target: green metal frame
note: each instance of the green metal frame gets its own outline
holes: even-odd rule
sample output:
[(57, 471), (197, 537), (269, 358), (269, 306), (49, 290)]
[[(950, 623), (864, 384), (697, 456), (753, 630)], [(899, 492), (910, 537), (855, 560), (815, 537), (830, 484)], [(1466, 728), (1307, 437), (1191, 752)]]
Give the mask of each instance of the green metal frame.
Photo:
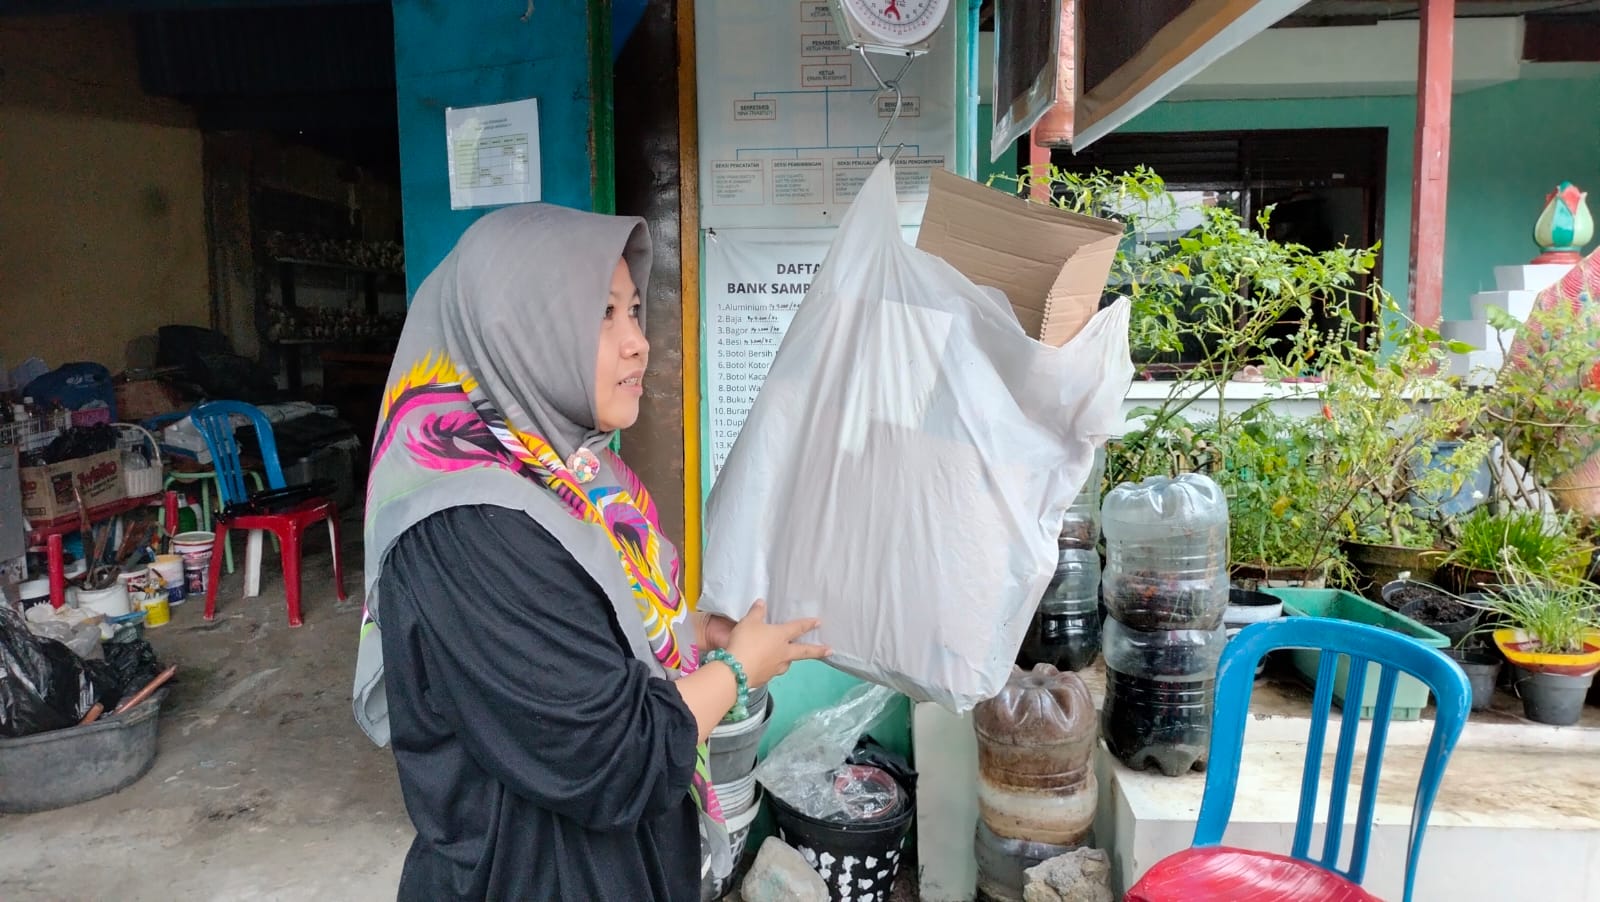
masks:
[(614, 62), (611, 55), (612, 37), (612, 0), (588, 0), (592, 114), (590, 138), (593, 212), (612, 214), (616, 212), (614, 76)]

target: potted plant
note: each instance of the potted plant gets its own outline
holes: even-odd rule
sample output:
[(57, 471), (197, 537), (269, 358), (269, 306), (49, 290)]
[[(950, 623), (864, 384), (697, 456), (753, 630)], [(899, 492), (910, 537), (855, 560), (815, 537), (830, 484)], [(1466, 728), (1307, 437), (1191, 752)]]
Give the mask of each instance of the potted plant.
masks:
[(1436, 630), (1450, 639), (1452, 648), (1462, 645), (1472, 633), (1480, 620), (1482, 610), (1473, 601), (1478, 595), (1459, 597), (1438, 586), (1423, 581), (1399, 579), (1385, 585), (1380, 592), (1384, 604), (1417, 622)]
[[(1593, 307), (1559, 302), (1536, 309), (1523, 324), (1503, 310), (1491, 308), (1487, 318), (1496, 329), (1516, 329), (1517, 339), (1491, 390), (1484, 421), (1503, 440), (1506, 452), (1563, 509), (1591, 517), (1600, 516), (1600, 369), (1596, 349), (1600, 347), (1600, 318)], [(1520, 483), (1515, 487), (1524, 506), (1539, 507), (1533, 487)]]
[(1477, 486), (1492, 440), (1468, 433), (1467, 428), (1482, 416), (1483, 398), (1445, 375), (1445, 352), (1456, 348), (1433, 331), (1394, 317), (1387, 331), (1389, 352), (1385, 358), (1372, 348), (1347, 356), (1329, 369), (1325, 397), (1328, 440), (1336, 452), (1327, 489), (1352, 496), (1339, 514), (1357, 590), (1376, 601), (1383, 586), (1407, 575), (1428, 583), (1443, 556), (1441, 536), (1443, 501), (1470, 506), (1485, 501), (1487, 485)]
[(1600, 668), (1600, 588), (1586, 583), (1559, 585), (1538, 581), (1525, 569), (1513, 567), (1511, 581), (1486, 597), (1482, 604), (1505, 623), (1494, 631), (1492, 640), (1517, 671), (1515, 685), (1528, 719), (1556, 726), (1577, 723), (1595, 674)]
[(1594, 550), (1579, 537), (1580, 522), (1571, 515), (1552, 515), (1536, 510), (1511, 510), (1496, 514), (1487, 508), (1480, 508), (1450, 526), (1455, 548), (1447, 555), (1439, 573), (1439, 580), (1446, 589), (1459, 593), (1490, 590), (1509, 581), (1509, 574), (1514, 571), (1528, 574), (1545, 583), (1564, 585), (1580, 582), (1588, 568)]
[(1338, 492), (1327, 491), (1332, 461), (1321, 420), (1263, 414), (1249, 421), (1233, 438), (1217, 478), (1229, 497), (1230, 559), (1233, 583), (1242, 588), (1323, 588), (1331, 575), (1343, 577), (1345, 567), (1335, 523), (1338, 510), (1346, 501)]

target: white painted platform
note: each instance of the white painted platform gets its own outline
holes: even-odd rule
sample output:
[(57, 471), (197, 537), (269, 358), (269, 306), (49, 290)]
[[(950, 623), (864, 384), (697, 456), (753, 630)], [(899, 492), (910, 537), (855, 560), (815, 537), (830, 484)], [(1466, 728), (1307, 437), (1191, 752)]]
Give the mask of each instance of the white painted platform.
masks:
[[(1583, 727), (1562, 728), (1519, 722), (1520, 704), (1502, 692), (1494, 711), (1474, 714), (1451, 761), (1427, 833), (1414, 899), (1459, 902), (1600, 902), (1600, 709), (1587, 709)], [(976, 743), (969, 718), (957, 718), (935, 706), (918, 704), (914, 712), (914, 749), (919, 772), (918, 835), (922, 898), (928, 902), (969, 902), (975, 897)], [(1274, 681), (1271, 673), (1257, 687), (1228, 843), (1286, 853), (1291, 845), (1304, 756), (1308, 694), (1293, 680)], [(1190, 845), (1205, 780), (1201, 773), (1175, 778), (1127, 770), (1101, 747), (1097, 764), (1101, 795), (1095, 830), (1099, 846), (1111, 852), (1119, 894), (1159, 858)], [(1365, 886), (1382, 898), (1398, 900), (1414, 787), (1432, 721), (1392, 723)], [(1082, 673), (1098, 703), (1103, 694), (1103, 674), (1096, 668)], [(1330, 771), (1336, 737), (1329, 730), (1326, 771)], [(1358, 789), (1352, 788), (1347, 817), (1353, 819)], [(1358, 749), (1356, 780), (1361, 776), (1364, 735)]]
[[(1600, 730), (1470, 723), (1450, 762), (1426, 835), (1414, 899), (1459, 902), (1502, 902), (1506, 900), (1555, 900), (1585, 902), (1600, 900)], [(1191, 844), (1205, 777), (1198, 773), (1175, 779), (1131, 771), (1103, 752), (1099, 760), (1103, 801), (1095, 832), (1109, 848), (1121, 891), (1158, 860)], [(1308, 722), (1301, 718), (1275, 717), (1255, 721), (1248, 730), (1240, 779), (1225, 843), (1287, 854), (1292, 843)], [(1384, 899), (1400, 899), (1413, 796), (1431, 722), (1393, 723), (1383, 769), (1365, 888)], [(1326, 752), (1321, 810), (1325, 812), (1327, 779), (1331, 776), (1334, 747), (1331, 735)], [(1344, 847), (1348, 851), (1357, 797), (1355, 788), (1348, 801)], [(1360, 779), (1365, 749), (1358, 753), (1354, 777)], [(1313, 853), (1321, 849), (1321, 828), (1312, 839)]]

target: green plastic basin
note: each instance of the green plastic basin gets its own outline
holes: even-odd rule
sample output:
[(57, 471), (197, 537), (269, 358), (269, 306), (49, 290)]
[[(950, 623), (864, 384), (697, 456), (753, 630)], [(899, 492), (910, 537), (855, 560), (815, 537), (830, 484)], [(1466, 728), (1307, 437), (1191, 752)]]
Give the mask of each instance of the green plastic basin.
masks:
[[(1443, 634), (1380, 604), (1346, 591), (1322, 589), (1269, 588), (1261, 590), (1283, 599), (1285, 616), (1314, 616), (1367, 624), (1398, 632), (1431, 647), (1442, 649), (1449, 647), (1449, 639)], [(1427, 685), (1408, 675), (1400, 674), (1392, 710), (1392, 720), (1418, 720), (1431, 695)], [(1368, 664), (1359, 716), (1369, 719), (1373, 716), (1381, 673), (1380, 664)], [(1320, 663), (1320, 651), (1295, 649), (1289, 653), (1297, 671), (1314, 686)], [(1350, 660), (1342, 655), (1335, 670), (1333, 697), (1340, 706), (1344, 707)]]

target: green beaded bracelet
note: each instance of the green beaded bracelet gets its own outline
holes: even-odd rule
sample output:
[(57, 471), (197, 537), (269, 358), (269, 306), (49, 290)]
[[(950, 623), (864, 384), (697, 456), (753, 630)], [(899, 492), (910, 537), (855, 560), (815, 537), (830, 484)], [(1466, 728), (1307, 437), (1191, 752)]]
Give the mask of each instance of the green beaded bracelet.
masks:
[(742, 720), (748, 716), (749, 687), (746, 673), (741, 663), (725, 649), (714, 649), (702, 656), (705, 663), (719, 662), (725, 664), (735, 675), (737, 691), (736, 701), (728, 716), (734, 720)]

